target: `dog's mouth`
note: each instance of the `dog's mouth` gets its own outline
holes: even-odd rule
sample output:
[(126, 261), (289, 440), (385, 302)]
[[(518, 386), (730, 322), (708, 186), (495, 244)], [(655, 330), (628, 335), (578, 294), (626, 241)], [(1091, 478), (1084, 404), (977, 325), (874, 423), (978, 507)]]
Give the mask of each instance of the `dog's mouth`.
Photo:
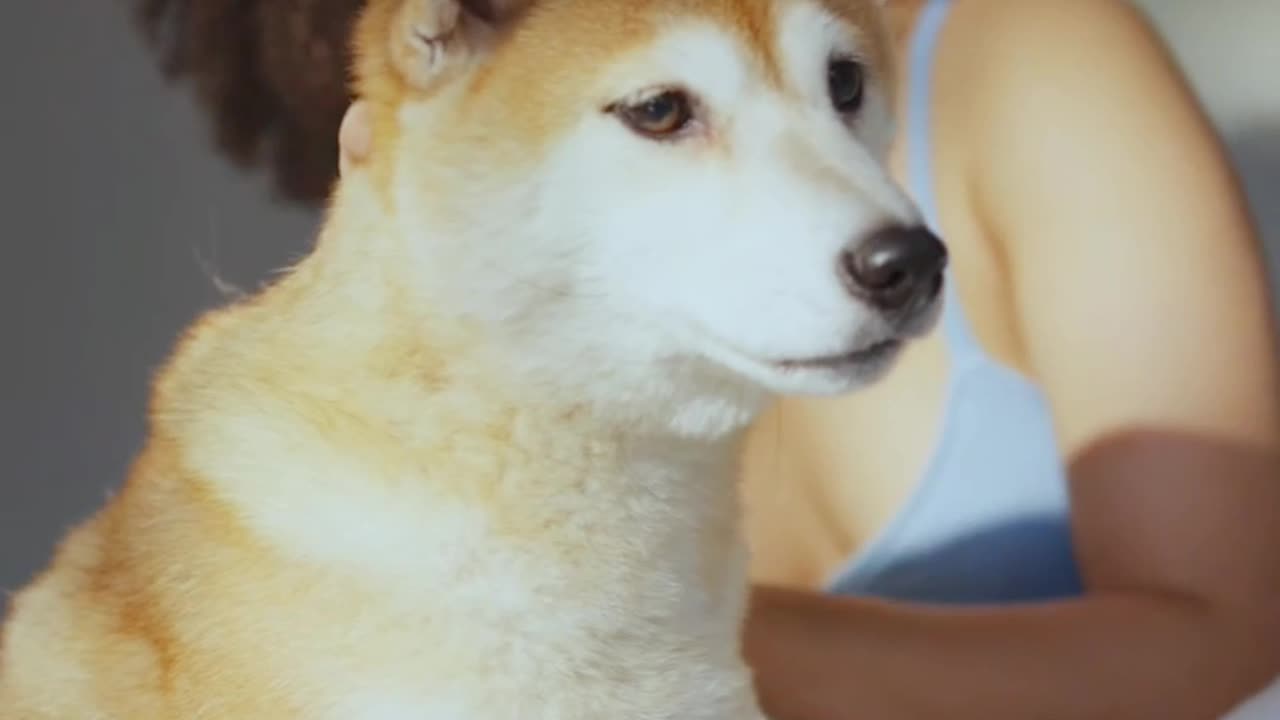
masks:
[(716, 340), (711, 334), (703, 334), (699, 341), (709, 344), (713, 349), (708, 359), (776, 391), (790, 393), (837, 392), (850, 387), (862, 385), (879, 376), (893, 365), (899, 353), (911, 340), (912, 334), (895, 333), (872, 341), (861, 343), (849, 351), (818, 355), (790, 357), (764, 357), (738, 349), (734, 344)]
[(904, 343), (901, 339), (890, 338), (844, 353), (807, 358), (779, 360), (772, 364), (785, 371), (819, 370), (836, 371), (856, 367), (880, 364), (893, 358), (901, 349)]

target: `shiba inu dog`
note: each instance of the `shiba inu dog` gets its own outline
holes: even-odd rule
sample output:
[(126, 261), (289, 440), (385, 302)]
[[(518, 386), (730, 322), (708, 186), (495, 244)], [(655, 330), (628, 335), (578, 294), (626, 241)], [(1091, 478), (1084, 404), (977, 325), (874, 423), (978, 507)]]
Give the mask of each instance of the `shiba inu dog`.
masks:
[(121, 492), (63, 542), (50, 568), (16, 596), (3, 631), (0, 714), (5, 720), (622, 720), (761, 719), (738, 639), (747, 598), (733, 466), (738, 438), (770, 394), (851, 392), (885, 372), (899, 348), (935, 322), (946, 252), (884, 169), (891, 128), (893, 62), (875, 0), (536, 0), (465, 9), (453, 0), (371, 0), (356, 33), (356, 81), (372, 149), (338, 184), (314, 253), (257, 295), (209, 313), (195, 324), (155, 381), (147, 442)]

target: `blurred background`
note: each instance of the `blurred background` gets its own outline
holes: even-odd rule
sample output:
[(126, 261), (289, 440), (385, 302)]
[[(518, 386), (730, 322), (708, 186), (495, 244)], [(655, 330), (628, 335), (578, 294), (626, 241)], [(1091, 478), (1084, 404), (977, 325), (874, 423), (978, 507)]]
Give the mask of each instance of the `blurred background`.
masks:
[[(221, 299), (212, 274), (231, 286), (250, 287), (307, 249), (316, 220), (312, 213), (276, 203), (263, 179), (233, 169), (211, 149), (204, 122), (185, 90), (167, 87), (121, 4), (96, 0), (6, 0), (0, 4), (0, 48), (4, 95), (0, 134), (5, 170), (0, 191), (0, 216), (9, 235), (0, 246), (0, 344), (0, 589), (13, 590), (46, 562), (54, 542), (73, 523), (97, 507), (121, 479), (141, 440), (148, 378), (181, 329), (201, 309)], [(1144, 4), (1171, 44), (1229, 145), (1266, 239), (1274, 276), (1280, 279), (1280, 87), (1273, 78), (1280, 61), (1280, 0), (1144, 0)]]

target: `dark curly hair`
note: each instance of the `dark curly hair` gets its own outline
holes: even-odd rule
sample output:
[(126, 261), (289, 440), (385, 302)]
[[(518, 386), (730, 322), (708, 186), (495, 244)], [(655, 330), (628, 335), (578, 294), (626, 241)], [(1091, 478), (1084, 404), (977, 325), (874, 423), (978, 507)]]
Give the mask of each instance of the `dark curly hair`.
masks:
[(191, 82), (199, 101), (211, 118), (218, 147), (235, 163), (246, 168), (262, 167), (270, 172), (283, 198), (316, 206), (324, 201), (337, 174), (337, 136), (342, 116), (351, 99), (348, 79), (350, 62), (349, 35), (365, 0), (130, 0), (146, 37), (158, 51), (168, 79)]

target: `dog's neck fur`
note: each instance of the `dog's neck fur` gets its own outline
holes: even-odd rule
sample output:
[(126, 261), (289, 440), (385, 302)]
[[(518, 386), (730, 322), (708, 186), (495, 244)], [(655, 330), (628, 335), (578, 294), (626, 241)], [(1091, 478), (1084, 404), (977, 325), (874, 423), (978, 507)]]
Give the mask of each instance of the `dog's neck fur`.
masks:
[[(734, 467), (737, 432), (696, 440), (674, 434), (637, 433), (571, 403), (546, 400), (498, 374), (477, 330), (421, 303), (421, 289), (410, 287), (395, 258), (403, 241), (375, 202), (370, 184), (353, 179), (339, 190), (315, 252), (275, 285), (232, 312), (214, 314), (187, 342), (161, 380), (153, 413), (158, 436), (181, 438), (188, 464), (274, 544), (316, 563), (386, 578), (420, 577), (424, 593), (448, 580), (453, 569), (441, 565), (438, 546), (485, 547), (485, 533), (522, 537), (531, 551), (559, 561), (614, 567), (617, 585), (604, 594), (685, 586), (684, 597), (721, 598), (741, 581)], [(453, 538), (445, 528), (418, 528), (413, 508), (454, 502), (477, 521)]]

